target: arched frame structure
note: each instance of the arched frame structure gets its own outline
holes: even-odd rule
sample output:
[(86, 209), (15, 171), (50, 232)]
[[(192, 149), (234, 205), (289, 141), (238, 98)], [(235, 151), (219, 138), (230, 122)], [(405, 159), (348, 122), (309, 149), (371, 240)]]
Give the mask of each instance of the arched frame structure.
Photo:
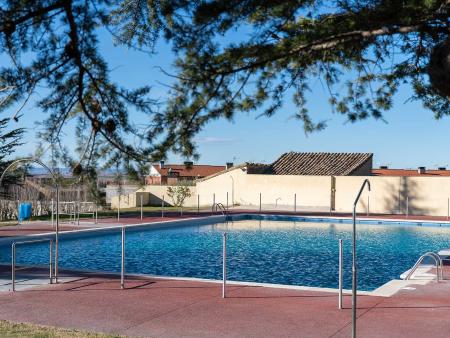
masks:
[(59, 187), (55, 173), (46, 165), (42, 161), (37, 158), (29, 157), (31, 158), (26, 158), (18, 159), (12, 162), (3, 172), (0, 177), (0, 188), (2, 184), (4, 177), (9, 170), (14, 167), (21, 164), (28, 163), (35, 163), (41, 166), (48, 171), (52, 178), (53, 184), (55, 190), (56, 196), (56, 216), (55, 239), (55, 257), (54, 272), (55, 282), (58, 283), (58, 274), (59, 240)]

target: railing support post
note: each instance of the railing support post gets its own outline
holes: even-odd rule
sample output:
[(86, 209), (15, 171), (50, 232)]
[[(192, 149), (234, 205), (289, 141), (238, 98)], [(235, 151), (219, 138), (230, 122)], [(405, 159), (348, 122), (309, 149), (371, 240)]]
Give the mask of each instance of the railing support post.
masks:
[(163, 194), (162, 199), (162, 200), (161, 204), (162, 202), (161, 217), (164, 218), (164, 206), (165, 202), (164, 204), (165, 200), (164, 201), (165, 197)]
[(450, 198), (448, 198), (447, 201), (447, 220), (449, 220), (450, 212)]
[(343, 260), (343, 240), (341, 239), (339, 239), (339, 275), (338, 277), (339, 289), (338, 308), (341, 309), (343, 308)]
[(20, 222), (19, 216), (20, 212), (20, 200), (17, 200), (17, 213), (18, 225), (22, 224)]
[(56, 185), (56, 217), (55, 238), (55, 254), (54, 261), (55, 259), (54, 268), (54, 278), (56, 285), (58, 282), (58, 272), (59, 252), (59, 220), (60, 222), (59, 214), (60, 194), (58, 185)]
[(227, 190), (226, 197), (226, 208), (228, 212), (229, 206), (229, 194)]
[(370, 214), (370, 197), (368, 194), (367, 199), (367, 216), (371, 215)]
[(294, 193), (294, 212), (296, 212), (297, 197), (297, 195), (298, 194)]
[(197, 213), (200, 213), (200, 197), (198, 193), (197, 196)]
[(126, 227), (122, 226), (121, 231), (121, 289), (124, 289), (125, 287), (125, 228)]
[(409, 214), (409, 197), (406, 197), (406, 218), (408, 218)]
[(12, 263), (11, 270), (12, 276), (11, 274), (12, 280), (12, 292), (15, 292), (15, 279), (16, 263), (16, 259), (15, 261), (16, 255), (16, 247), (14, 242), (12, 245)]
[(50, 284), (53, 284), (53, 277), (52, 268), (53, 270), (52, 263), (52, 256), (53, 244), (53, 240), (50, 240), (49, 260), (49, 272)]
[(54, 201), (52, 197), (51, 202), (51, 220), (52, 228), (54, 228)]
[(119, 193), (118, 202), (117, 217), (117, 221), (120, 222), (120, 204), (121, 198)]
[(259, 193), (259, 212), (263, 211), (262, 210), (262, 195), (263, 194)]
[(356, 338), (357, 304), (357, 257), (356, 253), (357, 251), (356, 245), (357, 247), (356, 238), (356, 212), (357, 204), (360, 198), (362, 192), (366, 184), (368, 185), (368, 190), (371, 191), (370, 182), (367, 178), (363, 182), (354, 202), (353, 207), (352, 218), (353, 222), (352, 227), (352, 338)]
[(226, 298), (226, 290), (227, 270), (227, 233), (223, 233), (223, 275), (222, 294), (222, 298)]
[(143, 218), (143, 197), (141, 193), (140, 198), (140, 217), (142, 221)]

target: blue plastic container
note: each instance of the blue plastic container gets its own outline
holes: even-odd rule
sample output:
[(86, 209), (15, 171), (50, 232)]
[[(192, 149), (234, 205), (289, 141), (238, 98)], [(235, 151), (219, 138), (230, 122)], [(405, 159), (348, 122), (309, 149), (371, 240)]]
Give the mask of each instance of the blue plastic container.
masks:
[(18, 218), (19, 222), (21, 222), (25, 220), (30, 220), (32, 213), (32, 204), (30, 203), (20, 203), (19, 206), (19, 213)]

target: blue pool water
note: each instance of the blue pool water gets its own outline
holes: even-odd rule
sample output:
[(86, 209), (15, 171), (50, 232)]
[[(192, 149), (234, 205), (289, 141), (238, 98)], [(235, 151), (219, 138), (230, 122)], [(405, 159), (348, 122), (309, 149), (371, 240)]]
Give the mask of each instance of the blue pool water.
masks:
[[(222, 232), (228, 231), (228, 276), (230, 280), (337, 288), (338, 284), (338, 239), (344, 239), (344, 288), (351, 288), (351, 224), (333, 223), (317, 223), (248, 219), (216, 224), (183, 226), (160, 229), (127, 229), (126, 244), (126, 272), (171, 276), (222, 279)], [(358, 267), (359, 273), (358, 286), (359, 290), (372, 290), (393, 279), (398, 279), (400, 274), (411, 267), (420, 255), (427, 251), (436, 251), (450, 246), (450, 228), (390, 225), (358, 224)], [(86, 269), (120, 272), (120, 231), (81, 238), (65, 238), (62, 234), (60, 242), (60, 268)], [(35, 244), (18, 248), (17, 263), (45, 264), (48, 259), (48, 244)], [(0, 246), (0, 262), (10, 263), (10, 245)]]

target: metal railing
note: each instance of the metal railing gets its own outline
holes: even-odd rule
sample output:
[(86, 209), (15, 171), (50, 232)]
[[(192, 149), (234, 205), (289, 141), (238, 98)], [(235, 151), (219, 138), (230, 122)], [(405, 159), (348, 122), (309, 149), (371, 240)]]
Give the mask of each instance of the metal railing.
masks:
[(223, 274), (222, 295), (222, 298), (226, 298), (226, 289), (227, 271), (227, 232), (223, 233), (223, 252), (222, 256), (223, 260), (223, 270), (222, 268)]
[(412, 276), (417, 269), (426, 257), (431, 257), (435, 261), (436, 267), (436, 278), (438, 282), (443, 279), (443, 263), (441, 257), (437, 254), (433, 252), (427, 252), (421, 256), (417, 261), (406, 277), (405, 280), (410, 280)]
[(125, 287), (125, 228), (126, 227), (122, 226), (121, 231), (121, 279), (120, 286), (121, 284), (121, 289), (124, 289)]
[(338, 283), (339, 292), (338, 295), (338, 308), (341, 309), (343, 308), (343, 240), (339, 238), (339, 264)]
[(352, 225), (352, 338), (356, 338), (356, 332), (357, 310), (357, 257), (356, 252), (357, 254), (356, 229), (356, 210), (358, 202), (365, 187), (367, 185), (368, 190), (370, 193), (371, 189), (370, 181), (367, 179), (365, 179), (362, 184), (355, 199), (353, 206), (352, 219), (353, 220)]
[[(98, 223), (98, 211), (97, 204), (93, 202), (82, 201), (78, 201), (77, 206), (77, 223), (79, 226), (80, 222), (80, 215), (88, 215), (92, 217), (92, 221), (96, 224)], [(90, 209), (89, 206), (93, 206)]]
[(53, 267), (52, 263), (53, 239), (44, 239), (40, 240), (35, 240), (27, 241), (13, 242), (12, 245), (12, 264), (11, 269), (12, 289), (13, 293), (15, 291), (16, 277), (16, 271), (31, 268), (34, 266), (24, 266), (20, 268), (16, 268), (16, 248), (18, 245), (31, 244), (43, 242), (49, 242), (49, 276), (50, 284), (53, 284), (53, 273), (52, 271)]
[(227, 212), (227, 209), (225, 207), (222, 203), (214, 203), (212, 206), (212, 213), (217, 212), (220, 210), (224, 216)]

